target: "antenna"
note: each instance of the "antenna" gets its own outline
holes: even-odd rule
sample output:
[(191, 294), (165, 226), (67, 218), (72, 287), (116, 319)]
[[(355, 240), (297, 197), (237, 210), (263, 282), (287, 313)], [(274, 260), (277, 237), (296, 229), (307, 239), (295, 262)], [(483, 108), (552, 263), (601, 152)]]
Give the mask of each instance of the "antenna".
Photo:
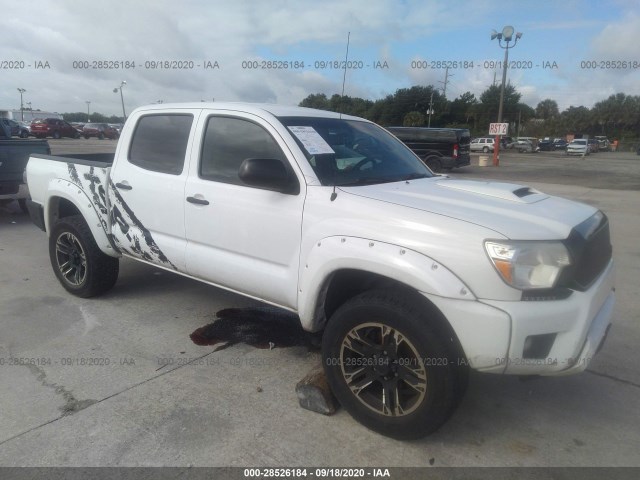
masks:
[[(350, 32), (348, 32), (347, 44), (346, 49), (344, 68), (343, 77), (342, 89), (341, 100), (341, 105), (343, 105), (344, 93), (346, 80), (347, 66), (349, 49), (350, 39)], [(342, 115), (342, 111), (340, 111), (340, 119)]]

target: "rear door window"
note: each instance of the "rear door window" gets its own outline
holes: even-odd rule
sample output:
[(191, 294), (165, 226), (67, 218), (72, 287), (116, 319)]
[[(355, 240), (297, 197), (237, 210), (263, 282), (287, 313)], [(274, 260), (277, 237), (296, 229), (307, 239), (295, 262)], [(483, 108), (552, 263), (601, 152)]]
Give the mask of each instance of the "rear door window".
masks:
[(187, 144), (193, 120), (192, 114), (160, 114), (156, 115), (149, 115), (141, 117), (134, 132), (129, 152), (129, 162), (142, 168), (153, 171), (175, 175), (180, 175), (184, 167)]

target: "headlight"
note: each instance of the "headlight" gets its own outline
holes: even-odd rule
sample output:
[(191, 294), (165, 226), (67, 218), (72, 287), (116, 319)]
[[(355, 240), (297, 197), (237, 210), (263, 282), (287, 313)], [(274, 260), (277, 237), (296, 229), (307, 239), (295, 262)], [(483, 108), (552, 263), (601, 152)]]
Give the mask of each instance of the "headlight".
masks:
[(554, 287), (564, 267), (570, 265), (571, 261), (569, 253), (564, 245), (557, 241), (485, 241), (485, 248), (496, 269), (504, 281), (515, 288), (524, 290), (550, 288)]

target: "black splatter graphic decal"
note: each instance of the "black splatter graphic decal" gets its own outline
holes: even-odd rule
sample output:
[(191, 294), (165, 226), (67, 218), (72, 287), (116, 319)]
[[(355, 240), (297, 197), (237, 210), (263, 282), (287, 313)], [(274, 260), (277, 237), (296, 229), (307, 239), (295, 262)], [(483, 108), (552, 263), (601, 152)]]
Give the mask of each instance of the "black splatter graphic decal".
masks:
[[(158, 261), (167, 265), (176, 270), (176, 266), (166, 257), (154, 240), (150, 232), (144, 226), (124, 200), (111, 180), (110, 181), (110, 187), (116, 202), (111, 205), (111, 212), (112, 228), (119, 228), (130, 243), (130, 246), (125, 246), (113, 235), (112, 240), (116, 242), (119, 249), (132, 255), (140, 257), (148, 261)], [(137, 227), (142, 234), (144, 241), (144, 246), (140, 241), (137, 235), (133, 234), (129, 229), (125, 220), (125, 215), (130, 219), (131, 223)]]
[(73, 163), (68, 163), (68, 170), (72, 181), (79, 186), (81, 186), (80, 178), (79, 177), (77, 172), (76, 167)]
[(103, 215), (107, 215), (106, 198), (105, 200), (104, 189), (101, 184), (101, 179), (95, 175), (94, 171), (94, 167), (90, 167), (89, 173), (84, 174), (84, 178), (89, 181), (89, 188), (92, 194), (93, 203), (98, 207), (100, 211)]
[[(175, 265), (169, 260), (156, 243), (151, 234), (138, 219), (119, 193), (111, 180), (110, 185), (116, 201), (110, 206), (110, 212), (104, 182), (107, 177), (107, 170), (103, 168), (98, 168), (71, 163), (67, 163), (70, 180), (91, 198), (93, 207), (96, 211), (102, 227), (110, 242), (117, 251), (141, 258), (149, 262), (162, 263), (176, 270)], [(111, 222), (112, 230), (119, 229), (127, 240), (127, 243), (120, 242), (116, 236), (109, 232), (108, 217)], [(142, 235), (142, 241), (129, 227), (130, 223), (135, 225)]]

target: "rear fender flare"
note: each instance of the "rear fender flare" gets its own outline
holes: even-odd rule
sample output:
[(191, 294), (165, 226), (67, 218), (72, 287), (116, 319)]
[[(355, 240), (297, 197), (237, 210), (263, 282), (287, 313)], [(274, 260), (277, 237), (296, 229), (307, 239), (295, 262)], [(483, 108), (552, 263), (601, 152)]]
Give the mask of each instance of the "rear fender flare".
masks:
[(76, 207), (88, 225), (97, 244), (101, 251), (106, 254), (115, 257), (120, 257), (120, 254), (114, 250), (109, 239), (108, 232), (108, 224), (105, 216), (102, 216), (97, 210), (99, 207), (94, 204), (85, 192), (76, 185), (67, 180), (61, 179), (53, 179), (49, 182), (48, 189), (48, 199), (45, 206), (44, 216), (47, 235), (49, 236), (54, 223), (58, 220), (57, 207), (60, 198), (68, 201)]

